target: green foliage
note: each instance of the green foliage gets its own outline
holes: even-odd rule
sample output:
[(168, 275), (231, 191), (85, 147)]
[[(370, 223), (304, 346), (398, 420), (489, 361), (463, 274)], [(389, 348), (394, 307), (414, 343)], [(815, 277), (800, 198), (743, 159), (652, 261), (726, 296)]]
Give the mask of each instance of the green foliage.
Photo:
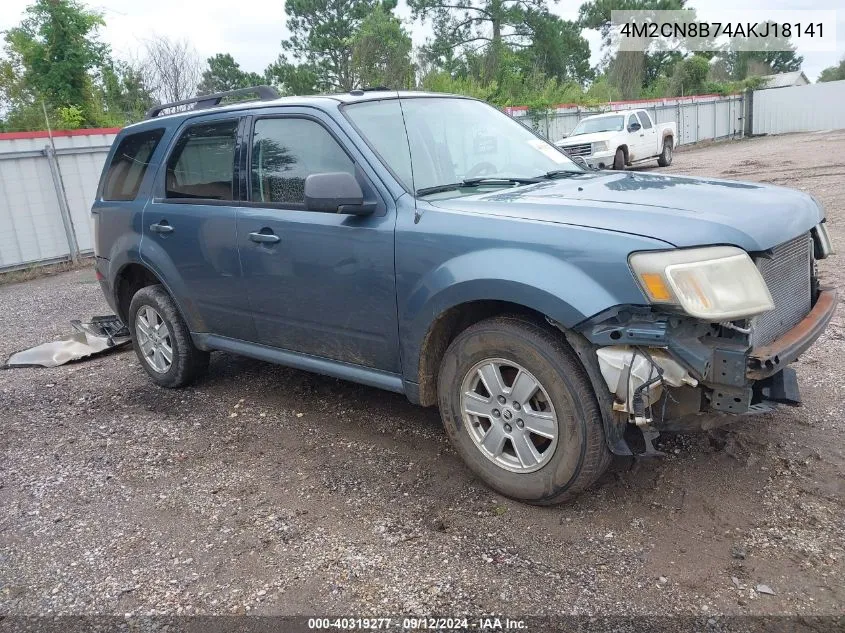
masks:
[(155, 102), (141, 70), (126, 62), (109, 60), (100, 69), (99, 81), (94, 90), (96, 125), (104, 127), (117, 127), (140, 120), (144, 117), (145, 113)]
[[(768, 50), (743, 50), (747, 45), (747, 39), (734, 45), (733, 49), (720, 54), (719, 57), (723, 60), (730, 75), (735, 80), (743, 80), (750, 76), (782, 73), (800, 70), (804, 58), (796, 54), (795, 49), (788, 38), (770, 39), (764, 40)], [(784, 48), (789, 50), (771, 50)]]
[(286, 0), (285, 10), (288, 17), (287, 26), (291, 33), (290, 39), (282, 43), (283, 49), (307, 69), (316, 73), (316, 86), (321, 90), (349, 91), (355, 87), (357, 82), (352, 61), (354, 35), (368, 16), (378, 9), (390, 12), (396, 7), (396, 0)]
[(263, 77), (256, 73), (243, 71), (231, 54), (217, 54), (207, 59), (207, 68), (203, 71), (201, 81), (198, 87), (198, 94), (211, 94), (259, 85), (263, 84)]
[(370, 87), (382, 86), (394, 89), (408, 89), (414, 86), (414, 72), (410, 57), (412, 45), (411, 37), (402, 26), (401, 22), (390, 12), (380, 6), (363, 20), (359, 29), (352, 39), (352, 58), (353, 74), (361, 86)]
[(319, 73), (317, 68), (309, 64), (294, 65), (288, 61), (281, 55), (277, 61), (269, 65), (265, 71), (265, 81), (278, 89), (282, 95), (308, 95), (318, 93)]
[(427, 58), (436, 66), (450, 72), (461, 70), (461, 60), (481, 60), (481, 64), (476, 66), (472, 74), (487, 82), (497, 80), (500, 64), (507, 51), (528, 47), (530, 43), (530, 29), (527, 18), (530, 13), (542, 14), (546, 9), (546, 0), (408, 0), (414, 19), (430, 21), (435, 36), (427, 42), (424, 50)]
[(82, 127), (85, 121), (83, 112), (80, 106), (70, 105), (68, 106), (62, 106), (57, 109), (58, 120), (57, 123), (59, 129), (65, 129), (67, 130), (78, 129)]
[(538, 72), (561, 81), (574, 81), (582, 84), (594, 77), (594, 72), (589, 63), (590, 55), (589, 43), (581, 35), (581, 29), (576, 23), (564, 20), (544, 9), (540, 11), (530, 11), (525, 14), (525, 22), (530, 34), (530, 44), (517, 52), (520, 62), (520, 69), (523, 73)]
[(823, 69), (818, 78), (818, 82), (824, 82), (845, 80), (845, 58), (844, 56), (838, 65), (833, 66)]
[(74, 0), (38, 0), (26, 10), (26, 16), (20, 25), (7, 31), (5, 35), (5, 51), (7, 58), (3, 64), (3, 101), (13, 109), (27, 110), (42, 100), (52, 109), (73, 105), (81, 109), (84, 123), (93, 122), (95, 117), (91, 107), (91, 78), (88, 72), (100, 66), (107, 55), (107, 47), (97, 40), (97, 31), (104, 23), (100, 14), (89, 10)]
[(705, 57), (698, 55), (693, 55), (676, 63), (674, 71), (669, 84), (669, 94), (672, 96), (682, 96), (700, 94), (706, 93), (706, 86), (709, 69), (709, 62)]

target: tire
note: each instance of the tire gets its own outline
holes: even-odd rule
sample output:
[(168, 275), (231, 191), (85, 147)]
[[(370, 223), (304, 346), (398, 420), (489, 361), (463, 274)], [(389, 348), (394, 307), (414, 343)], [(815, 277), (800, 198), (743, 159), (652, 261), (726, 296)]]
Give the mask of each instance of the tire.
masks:
[[(140, 289), (133, 297), (129, 309), (129, 329), (132, 339), (133, 347), (140, 363), (150, 377), (157, 385), (168, 388), (179, 388), (189, 384), (206, 371), (209, 363), (209, 353), (200, 350), (194, 346), (187, 326), (180, 314), (174, 301), (161, 285), (151, 285)], [(151, 332), (156, 336), (151, 336), (144, 332)], [(169, 354), (170, 361), (166, 362)]]
[[(595, 482), (610, 464), (611, 454), (606, 445), (598, 403), (585, 370), (575, 354), (558, 333), (525, 317), (505, 316), (486, 320), (472, 326), (460, 334), (446, 350), (438, 375), (438, 399), (442, 420), (452, 444), (471, 470), (489, 486), (503, 495), (532, 504), (551, 505), (570, 500)], [(518, 380), (534, 379), (538, 387), (532, 400), (517, 408), (508, 400), (500, 409), (488, 409), (492, 414), (485, 419), (466, 410), (495, 406), (494, 393), (483, 404), (486, 380), (477, 377), (490, 374), (487, 361), (500, 362), (498, 376), (508, 383), (507, 373), (511, 374), (510, 392), (499, 392), (520, 399), (516, 391), (531, 392), (516, 385)], [(557, 436), (553, 441), (528, 432), (528, 422), (538, 414), (556, 419)], [(539, 463), (527, 467), (516, 450), (529, 435)], [(489, 439), (494, 446), (503, 432), (507, 436), (499, 457), (493, 457), (481, 446)], [(475, 382), (479, 385), (470, 394), (465, 390)], [(518, 374), (508, 362), (520, 366)], [(500, 425), (494, 435), (494, 424)]]
[(672, 165), (673, 153), (673, 141), (672, 137), (667, 137), (664, 141), (662, 151), (657, 160), (658, 165), (661, 167), (666, 167)]
[(623, 148), (618, 148), (616, 151), (613, 163), (613, 170), (624, 170), (625, 166), (625, 154)]

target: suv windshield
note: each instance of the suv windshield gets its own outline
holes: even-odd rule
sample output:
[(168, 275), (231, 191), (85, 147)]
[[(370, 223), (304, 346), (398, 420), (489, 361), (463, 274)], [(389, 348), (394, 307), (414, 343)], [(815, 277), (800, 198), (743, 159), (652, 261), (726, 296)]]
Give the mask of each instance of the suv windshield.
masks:
[[(583, 171), (554, 146), (543, 140), (502, 112), (480, 101), (450, 97), (416, 97), (401, 99), (401, 112), (397, 99), (347, 105), (345, 112), (390, 169), (411, 190), (423, 195), (454, 184), (456, 189), (461, 185), (478, 186), (478, 182), (464, 182), (490, 180), (489, 186), (509, 186), (555, 173)], [(410, 149), (410, 162), (406, 152), (401, 152), (397, 137), (403, 115)]]
[(568, 136), (574, 136), (584, 134), (611, 131), (621, 131), (623, 128), (624, 120), (624, 116), (613, 116), (609, 117), (604, 117), (593, 119), (586, 119), (581, 121)]

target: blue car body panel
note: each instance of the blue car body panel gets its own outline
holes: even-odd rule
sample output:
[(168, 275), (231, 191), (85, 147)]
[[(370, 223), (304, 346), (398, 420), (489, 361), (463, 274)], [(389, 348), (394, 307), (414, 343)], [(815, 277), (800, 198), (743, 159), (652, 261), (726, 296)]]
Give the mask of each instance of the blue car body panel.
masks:
[[(629, 172), (594, 172), (473, 195), (416, 199), (394, 177), (342, 113), (342, 99), (291, 98), (252, 108), (251, 104), (159, 117), (122, 130), (114, 146), (127, 134), (158, 127), (166, 128), (134, 202), (103, 202), (100, 190), (94, 205), (97, 264), (108, 300), (114, 305), (115, 280), (126, 264), (142, 264), (159, 277), (177, 302), (198, 344), (204, 348), (226, 349), (401, 391), (415, 399), (421, 349), (427, 332), (440, 314), (463, 303), (488, 300), (508, 301), (537, 311), (570, 328), (614, 306), (647, 304), (627, 264), (630, 252), (727, 243), (751, 251), (764, 251), (816, 225), (821, 219), (821, 211), (811, 196), (792, 190), (758, 184)], [(265, 208), (246, 202), (246, 170), (251, 116), (307, 115), (321, 121), (355, 160), (380, 207), (376, 214), (361, 217)], [(165, 160), (181, 130), (190, 122), (242, 118), (236, 169), (239, 196), (229, 204), (170, 203), (161, 199)], [(270, 247), (249, 241), (249, 233), (272, 229), (282, 240)], [(172, 235), (150, 234), (150, 225), (164, 220), (176, 227)]]

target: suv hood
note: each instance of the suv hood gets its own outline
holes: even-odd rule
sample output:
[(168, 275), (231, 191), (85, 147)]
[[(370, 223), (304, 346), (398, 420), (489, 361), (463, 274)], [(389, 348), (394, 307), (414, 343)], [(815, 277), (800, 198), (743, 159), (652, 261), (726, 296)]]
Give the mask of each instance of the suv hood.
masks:
[(619, 131), (606, 131), (604, 132), (598, 132), (565, 137), (555, 142), (555, 145), (561, 147), (571, 145), (601, 141), (605, 141), (619, 134)]
[(754, 183), (631, 172), (586, 172), (576, 176), (486, 193), (430, 201), (434, 206), (455, 211), (527, 219), (588, 227), (655, 238), (678, 247), (718, 244), (734, 245), (749, 251), (766, 250), (809, 230), (823, 219), (823, 211), (812, 197), (796, 190)]

